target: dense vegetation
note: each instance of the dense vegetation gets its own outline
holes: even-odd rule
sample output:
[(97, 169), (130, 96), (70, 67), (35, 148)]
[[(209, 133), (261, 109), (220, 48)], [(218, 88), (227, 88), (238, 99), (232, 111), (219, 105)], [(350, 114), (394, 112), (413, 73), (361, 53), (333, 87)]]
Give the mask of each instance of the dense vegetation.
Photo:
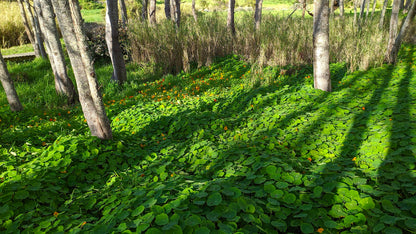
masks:
[(41, 60), (9, 65), (25, 108), (22, 113), (10, 113), (3, 92), (0, 97), (0, 230), (12, 233), (25, 230), (48, 232), (118, 232), (143, 231), (147, 233), (203, 233), (216, 232), (221, 233), (326, 232), (380, 232), (391, 233), (414, 232), (416, 228), (415, 143), (416, 135), (415, 120), (416, 78), (416, 47), (408, 45), (402, 49), (399, 63), (395, 66), (383, 66), (365, 71), (347, 73), (347, 65), (342, 63), (332, 64), (333, 93), (328, 93), (312, 89), (311, 66), (289, 67), (270, 67), (260, 70), (236, 56), (230, 56), (215, 60), (212, 65), (176, 75), (152, 76), (151, 68), (129, 65), (129, 82), (121, 88), (110, 81), (112, 67), (102, 64), (96, 68), (102, 83), (105, 101), (114, 132), (114, 141), (100, 141), (90, 136), (79, 107), (63, 106), (64, 100), (56, 100), (48, 63)]

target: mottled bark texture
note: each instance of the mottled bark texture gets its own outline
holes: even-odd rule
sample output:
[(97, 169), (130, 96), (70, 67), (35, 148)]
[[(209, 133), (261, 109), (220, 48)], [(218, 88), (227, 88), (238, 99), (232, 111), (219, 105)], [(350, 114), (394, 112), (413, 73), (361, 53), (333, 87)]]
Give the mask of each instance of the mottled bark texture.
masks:
[(150, 0), (149, 13), (149, 21), (150, 25), (156, 25), (156, 0)]
[(127, 79), (125, 64), (124, 60), (123, 55), (119, 41), (118, 22), (118, 9), (117, 2), (114, 2), (114, 0), (107, 0), (107, 6), (105, 19), (106, 21), (105, 38), (112, 63), (113, 69), (112, 79), (120, 83), (120, 84), (124, 83)]
[(319, 89), (330, 92), (331, 90), (331, 83), (329, 65), (329, 0), (315, 0), (314, 5), (313, 36), (313, 61), (314, 83), (314, 88)]
[(262, 6), (263, 0), (256, 0), (255, 7), (255, 13), (254, 18), (255, 24), (254, 24), (256, 32), (257, 31), (261, 30), (260, 29), (262, 13)]
[(192, 0), (192, 14), (195, 22), (197, 22), (197, 18), (196, 5), (196, 0)]
[(397, 35), (398, 35), (398, 24), (399, 16), (400, 4), (400, 0), (394, 0), (393, 3), (391, 16), (390, 23), (389, 34), (389, 38), (387, 46), (387, 50), (385, 56), (385, 62), (390, 63), (394, 63), (394, 60), (392, 56), (391, 58), (391, 52), (393, 49)]
[(18, 0), (18, 2), (25, 30), (26, 34), (27, 35), (29, 40), (32, 45), (33, 49), (34, 47), (35, 56), (38, 57), (40, 56), (40, 52), (37, 44), (36, 43), (34, 36), (34, 34), (29, 25), (29, 21), (23, 4), (23, 0)]
[(37, 57), (41, 57), (46, 58), (47, 56), (43, 43), (43, 39), (41, 35), (42, 35), (38, 19), (36, 14), (33, 13), (32, 8), (28, 0), (25, 0), (26, 11), (28, 12), (31, 20), (32, 26), (32, 28), (34, 32), (34, 36), (35, 42), (37, 46), (38, 52), (38, 54), (36, 54), (37, 52), (35, 49), (35, 54)]
[(127, 10), (125, 2), (125, 0), (119, 0), (120, 14), (123, 27), (125, 27), (127, 25), (128, 21)]
[(384, 24), (384, 20), (387, 7), (388, 1), (389, 0), (384, 0), (382, 9), (380, 17), (379, 26), (379, 28), (382, 28)]
[(171, 15), (170, 0), (166, 0), (164, 1), (165, 5), (164, 3), (164, 8), (166, 19), (170, 20), (171, 19)]
[(228, 8), (227, 25), (228, 30), (230, 31), (232, 35), (235, 35), (235, 27), (234, 16), (235, 4), (235, 0), (229, 0)]
[(142, 15), (141, 13), (142, 20), (143, 22), (147, 22), (148, 18), (148, 13), (147, 9), (148, 5), (148, 0), (142, 0)]
[(7, 69), (6, 63), (5, 62), (2, 56), (1, 51), (0, 54), (0, 80), (4, 90), (5, 90), (6, 96), (7, 99), (9, 104), (12, 111), (19, 111), (23, 110), (23, 108), (21, 104), (16, 91), (12, 80)]
[(73, 104), (76, 100), (76, 94), (74, 86), (71, 80), (68, 75), (66, 67), (64, 54), (62, 48), (55, 20), (55, 15), (50, 0), (34, 0), (33, 4), (38, 17), (40, 26), (47, 50), (47, 52), (51, 65), (54, 75), (55, 89), (58, 95), (63, 95), (67, 97), (68, 104)]
[(76, 0), (52, 0), (53, 7), (54, 7), (67, 49), (77, 84), (79, 98), (84, 115), (92, 135), (102, 139), (112, 139), (112, 133), (109, 120), (106, 115), (100, 92), (99, 94), (98, 84), (92, 62), (93, 61), (88, 53), (88, 46), (85, 35), (82, 28), (82, 20), (78, 3)]

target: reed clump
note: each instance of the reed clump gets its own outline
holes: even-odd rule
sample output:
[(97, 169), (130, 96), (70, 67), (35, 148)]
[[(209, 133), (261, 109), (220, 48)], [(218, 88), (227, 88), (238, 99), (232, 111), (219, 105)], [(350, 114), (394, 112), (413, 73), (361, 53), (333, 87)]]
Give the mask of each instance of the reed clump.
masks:
[(0, 1), (0, 15), (2, 16), (2, 20), (0, 20), (0, 48), (7, 48), (13, 46), (22, 45), (28, 42), (27, 36), (25, 32), (19, 8), (17, 2), (4, 1)]

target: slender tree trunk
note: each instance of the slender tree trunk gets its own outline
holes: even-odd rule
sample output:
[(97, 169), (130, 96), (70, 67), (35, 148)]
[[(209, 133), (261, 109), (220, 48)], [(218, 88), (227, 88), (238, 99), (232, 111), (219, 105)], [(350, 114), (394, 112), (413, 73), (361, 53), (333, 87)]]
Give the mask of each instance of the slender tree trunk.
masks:
[(82, 20), (78, 3), (76, 0), (52, 0), (53, 6), (55, 10), (71, 63), (75, 75), (80, 101), (84, 115), (92, 135), (102, 139), (112, 139), (112, 133), (109, 120), (106, 115), (101, 95), (98, 88), (98, 84), (92, 62), (92, 60), (87, 51), (88, 46), (85, 35), (82, 29)]
[(330, 12), (330, 16), (334, 16), (334, 0), (330, 0), (329, 2)]
[(365, 8), (367, 0), (362, 0), (361, 4), (360, 11), (359, 19), (362, 20), (363, 16), (364, 18)]
[(195, 22), (197, 22), (197, 18), (196, 7), (196, 0), (192, 0), (192, 14)]
[(120, 14), (123, 27), (125, 27), (127, 25), (128, 21), (127, 10), (125, 2), (125, 0), (119, 0)]
[(372, 0), (367, 0), (366, 5), (366, 21), (368, 19), (369, 11), (370, 1)]
[(375, 12), (377, 0), (374, 0), (372, 10), (372, 14), (371, 16), (373, 19)]
[(5, 91), (8, 102), (12, 111), (19, 111), (23, 110), (23, 108), (21, 104), (14, 86), (12, 79), (11, 79), (5, 62), (2, 56), (1, 51), (0, 53), (0, 80), (3, 87)]
[(235, 31), (234, 14), (235, 4), (235, 0), (229, 0), (228, 10), (227, 25), (228, 30), (230, 31), (233, 36), (235, 35), (236, 31)]
[(387, 62), (391, 64), (397, 63), (396, 62), (398, 53), (401, 46), (401, 43), (403, 38), (409, 30), (411, 23), (415, 16), (416, 12), (416, 1), (413, 1), (413, 3), (402, 25), (399, 33), (395, 39), (393, 46), (391, 47), (391, 51), (387, 51)]
[(113, 70), (112, 79), (120, 83), (120, 84), (124, 83), (127, 79), (125, 64), (120, 44), (119, 43), (118, 20), (118, 8), (117, 3), (112, 0), (106, 0), (107, 4), (106, 15), (105, 20), (106, 18), (106, 30), (105, 37), (108, 49), (113, 66)]
[(387, 46), (387, 49), (385, 57), (385, 62), (390, 63), (394, 63), (394, 59), (391, 55), (398, 32), (398, 23), (399, 17), (398, 19), (400, 7), (400, 0), (395, 0), (393, 1), (392, 12), (390, 22), (389, 34), (389, 38)]
[(35, 40), (34, 35), (29, 25), (29, 21), (28, 21), (25, 9), (24, 10), (23, 0), (18, 0), (18, 2), (22, 18), (25, 31), (31, 44), (34, 49), (36, 57), (40, 57), (40, 52)]
[(411, 0), (407, 0), (405, 5), (404, 8), (404, 13), (407, 13), (409, 11), (411, 4), (412, 1)]
[(358, 0), (353, 0), (354, 6), (354, 22), (353, 20), (354, 25), (357, 25), (357, 8)]
[(314, 88), (319, 89), (330, 92), (331, 90), (331, 83), (329, 65), (329, 0), (314, 0), (314, 15), (313, 38), (313, 59), (314, 81)]
[(383, 5), (382, 11), (380, 16), (379, 27), (380, 28), (382, 28), (384, 24), (384, 20), (387, 6), (388, 2), (388, 0), (384, 0)]
[(263, 0), (256, 0), (255, 7), (255, 14), (254, 18), (255, 24), (255, 31), (259, 31), (260, 29), (262, 13), (262, 6)]
[(147, 22), (148, 18), (148, 12), (147, 10), (148, 0), (142, 0), (142, 20), (143, 22)]
[(47, 57), (43, 43), (43, 39), (41, 35), (41, 32), (38, 20), (36, 15), (34, 13), (33, 15), (32, 9), (28, 0), (25, 0), (26, 9), (30, 16), (33, 30), (34, 32), (35, 38), (35, 42), (37, 45), (38, 50), (39, 48), (39, 53), (40, 57), (46, 58)]
[(306, 9), (306, 0), (301, 0), (302, 8), (302, 18), (303, 20), (305, 15)]
[(171, 18), (171, 9), (170, 4), (171, 4), (170, 2), (172, 1), (168, 0), (163, 1), (165, 2), (164, 8), (165, 12), (166, 19), (170, 20)]
[(171, 0), (171, 16), (177, 27), (178, 29), (180, 26), (181, 13), (180, 6), (180, 0)]
[(340, 12), (340, 17), (343, 18), (344, 16), (344, 0), (339, 0), (339, 12), (340, 10), (339, 14)]
[(71, 80), (68, 75), (66, 67), (64, 54), (62, 48), (55, 20), (55, 15), (50, 0), (34, 0), (33, 5), (34, 3), (35, 10), (38, 16), (41, 28), (45, 42), (49, 58), (54, 75), (55, 81), (55, 89), (58, 94), (66, 96), (69, 104), (75, 103), (76, 98), (76, 94), (74, 86)]
[(152, 25), (156, 25), (156, 0), (150, 0), (149, 13), (149, 23)]

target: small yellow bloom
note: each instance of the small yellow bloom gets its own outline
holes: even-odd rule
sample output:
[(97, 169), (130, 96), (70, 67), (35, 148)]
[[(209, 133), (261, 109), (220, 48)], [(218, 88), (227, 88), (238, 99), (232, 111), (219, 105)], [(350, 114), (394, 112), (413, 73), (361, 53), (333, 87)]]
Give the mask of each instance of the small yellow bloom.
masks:
[(352, 161), (356, 161), (356, 157), (355, 156), (352, 160)]
[(325, 230), (322, 228), (318, 228), (317, 231), (319, 233), (321, 233)]
[(227, 131), (228, 129), (227, 125), (226, 127), (225, 125), (224, 130)]
[(59, 213), (55, 211), (53, 214), (54, 217), (56, 217), (60, 214)]

